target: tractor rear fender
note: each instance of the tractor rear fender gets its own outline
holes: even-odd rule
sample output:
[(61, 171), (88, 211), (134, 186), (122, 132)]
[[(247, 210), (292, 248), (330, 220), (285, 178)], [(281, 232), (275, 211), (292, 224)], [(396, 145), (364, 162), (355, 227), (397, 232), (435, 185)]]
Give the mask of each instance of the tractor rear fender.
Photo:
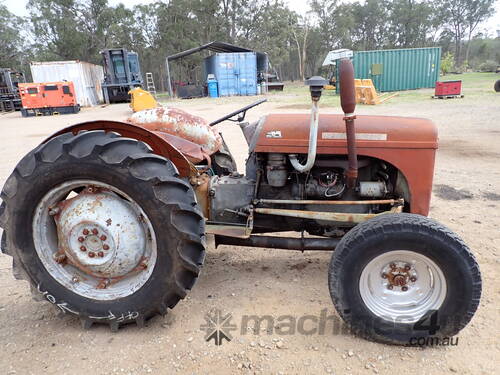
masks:
[(127, 123), (118, 121), (100, 120), (96, 120), (77, 124), (64, 128), (53, 134), (42, 142), (42, 144), (61, 134), (71, 132), (76, 135), (79, 131), (102, 130), (109, 132), (116, 132), (124, 137), (131, 138), (141, 141), (150, 146), (154, 153), (163, 156), (171, 161), (177, 168), (181, 177), (189, 177), (196, 173), (196, 169), (192, 163), (175, 147), (167, 141), (155, 133), (141, 127)]

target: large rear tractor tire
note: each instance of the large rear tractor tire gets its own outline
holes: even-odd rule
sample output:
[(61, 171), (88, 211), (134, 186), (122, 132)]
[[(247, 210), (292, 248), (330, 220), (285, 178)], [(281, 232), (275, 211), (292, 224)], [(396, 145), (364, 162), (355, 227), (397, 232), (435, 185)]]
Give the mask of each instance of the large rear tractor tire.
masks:
[(338, 313), (357, 335), (380, 342), (408, 345), (434, 345), (443, 339), (456, 335), (471, 319), (479, 304), (481, 292), (481, 277), (477, 262), (465, 243), (449, 229), (430, 219), (417, 215), (402, 213), (382, 215), (356, 226), (343, 237), (333, 255), (329, 270), (329, 287), (331, 296)]
[(29, 281), (35, 294), (51, 303), (63, 313), (75, 314), (81, 319), (83, 327), (88, 328), (94, 323), (106, 323), (115, 331), (120, 325), (132, 322), (143, 325), (145, 321), (156, 314), (164, 314), (181, 300), (196, 281), (205, 256), (204, 222), (191, 186), (179, 178), (176, 167), (168, 160), (153, 153), (147, 145), (139, 141), (103, 131), (88, 131), (75, 135), (68, 133), (56, 137), (34, 149), (22, 159), (6, 182), (1, 195), (3, 202), (0, 208), (0, 225), (4, 230), (1, 246), (3, 252), (12, 256), (15, 277)]

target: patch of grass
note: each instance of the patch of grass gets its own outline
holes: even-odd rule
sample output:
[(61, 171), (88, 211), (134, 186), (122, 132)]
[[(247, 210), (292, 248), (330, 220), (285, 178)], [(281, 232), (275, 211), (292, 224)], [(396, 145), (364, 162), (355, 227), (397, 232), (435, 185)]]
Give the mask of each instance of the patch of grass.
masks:
[[(495, 73), (466, 73), (462, 74), (451, 74), (440, 77), (440, 81), (462, 80), (462, 93), (467, 97), (479, 97), (490, 96), (495, 98), (500, 96), (493, 90), (494, 81), (500, 79), (500, 75)], [(300, 107), (305, 104), (309, 104), (310, 100), (308, 88), (298, 82), (286, 82), (283, 93), (268, 94), (271, 101), (275, 94), (275, 101), (283, 102), (289, 108), (294, 104)], [(397, 96), (388, 100), (387, 103), (397, 104), (398, 103), (408, 103), (424, 101), (428, 101), (434, 94), (434, 88), (426, 88), (422, 89), (400, 91)], [(321, 101), (321, 106), (340, 106), (340, 97), (333, 91), (324, 91)]]
[[(440, 81), (462, 80), (462, 91), (466, 98), (474, 98), (487, 96), (495, 100), (500, 97), (499, 93), (494, 93), (493, 86), (496, 80), (500, 79), (500, 74), (492, 73), (466, 73), (462, 74), (451, 74), (440, 77)], [(285, 82), (284, 92), (270, 91), (265, 97), (271, 102), (283, 104), (282, 109), (292, 109), (303, 110), (310, 107), (310, 97), (308, 87), (305, 86), (302, 81), (295, 81), (293, 82)], [(386, 102), (393, 104), (404, 103), (427, 102), (434, 93), (434, 88), (400, 91), (397, 96), (390, 99)], [(235, 103), (242, 103), (242, 106), (265, 96), (249, 97), (232, 96), (234, 97), (210, 98), (193, 99), (199, 103), (200, 101), (212, 105)], [(340, 98), (334, 91), (326, 90), (323, 93), (320, 106), (334, 108), (340, 108)], [(163, 103), (169, 103), (192, 99), (169, 99), (166, 94), (162, 93), (158, 95), (158, 100)]]
[(450, 74), (443, 76), (438, 80), (443, 81), (462, 80), (462, 87), (465, 89), (473, 88), (478, 89), (485, 89), (492, 92), (493, 88), (494, 82), (500, 78), (500, 74), (492, 73), (487, 73), (473, 72), (475, 73), (454, 74)]

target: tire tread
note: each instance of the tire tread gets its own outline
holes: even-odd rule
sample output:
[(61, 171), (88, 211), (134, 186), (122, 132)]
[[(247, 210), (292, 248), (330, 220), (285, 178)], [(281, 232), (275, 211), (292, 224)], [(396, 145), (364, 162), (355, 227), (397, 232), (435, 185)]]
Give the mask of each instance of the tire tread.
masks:
[[(19, 251), (8, 241), (6, 233), (10, 231), (11, 208), (16, 205), (17, 178), (28, 180), (35, 170), (37, 163), (46, 163), (53, 164), (63, 156), (81, 160), (91, 158), (98, 159), (105, 165), (119, 165), (131, 178), (148, 182), (152, 187), (153, 193), (164, 208), (170, 211), (175, 223), (172, 227), (177, 232), (179, 240), (176, 250), (178, 259), (175, 263), (177, 273), (191, 275), (189, 282), (186, 277), (174, 277), (174, 291), (169, 293), (161, 300), (157, 301), (157, 305), (151, 312), (146, 314), (148, 319), (156, 314), (166, 315), (167, 306), (172, 307), (185, 297), (200, 272), (201, 264), (205, 254), (204, 221), (191, 186), (186, 182), (179, 179), (177, 169), (171, 161), (161, 156), (152, 153), (151, 149), (144, 143), (134, 139), (121, 137), (116, 133), (98, 130), (81, 132), (76, 135), (65, 133), (37, 147), (23, 158), (5, 184), (1, 194), (3, 201), (0, 207), (0, 225), (4, 230), (2, 237), (1, 251), (13, 257), (13, 274), (32, 283), (32, 292), (39, 300), (40, 294), (19, 260)], [(91, 319), (80, 314), (81, 326), (87, 329), (94, 323), (102, 323), (109, 324), (111, 330), (115, 331), (129, 321), (121, 322)], [(191, 224), (182, 218), (186, 214), (198, 221), (198, 230), (194, 231)], [(134, 319), (138, 326), (144, 326), (145, 316)], [(193, 243), (197, 251), (193, 252)]]

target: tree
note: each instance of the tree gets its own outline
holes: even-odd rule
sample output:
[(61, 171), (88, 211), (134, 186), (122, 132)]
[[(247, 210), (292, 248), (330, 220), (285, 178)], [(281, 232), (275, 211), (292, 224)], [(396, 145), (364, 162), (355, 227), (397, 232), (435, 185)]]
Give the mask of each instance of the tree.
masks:
[(222, 23), (225, 30), (225, 33), (231, 42), (235, 42), (236, 40), (239, 29), (238, 27), (245, 12), (249, 5), (249, 1), (245, 0), (220, 0), (222, 8)]
[(387, 25), (389, 20), (387, 11), (388, 5), (388, 0), (366, 0), (365, 4), (357, 3), (352, 3), (352, 11), (354, 28), (352, 33), (353, 47), (363, 50), (371, 50), (381, 48), (387, 44), (388, 38), (388, 34)]
[[(475, 30), (479, 23), (483, 21), (492, 15), (493, 11), (492, 5), (495, 0), (444, 0), (442, 3), (441, 11), (444, 15), (444, 19), (448, 19), (448, 26), (453, 34), (455, 46), (455, 63), (457, 66), (461, 65), (462, 42), (466, 34), (468, 35), (468, 42), (466, 46), (469, 46), (473, 31)], [(468, 58), (468, 51), (466, 51), (466, 61)]]
[(238, 37), (236, 42), (243, 46), (267, 53), (271, 62), (283, 78), (293, 79), (297, 78), (297, 70), (296, 43), (293, 37), (292, 28), (296, 26), (298, 22), (298, 15), (287, 8), (283, 1), (275, 1), (265, 1), (267, 2), (253, 1), (248, 3), (248, 7), (244, 12), (249, 16), (241, 18), (238, 28)]
[(352, 31), (354, 27), (353, 7), (352, 4), (343, 4), (336, 0), (311, 0), (311, 11), (317, 20), (318, 42), (325, 52), (333, 49), (344, 48), (352, 48)]
[(429, 1), (405, 0), (394, 0), (387, 3), (388, 9), (388, 42), (390, 47), (395, 48), (404, 48), (425, 47), (428, 39), (429, 30), (432, 30), (433, 20), (432, 14), (434, 13), (433, 7)]
[(442, 75), (445, 75), (452, 71), (453, 65), (453, 60), (454, 60), (453, 56), (450, 52), (446, 52), (448, 53), (444, 54), (441, 60), (441, 68), (440, 68)]
[(466, 50), (465, 61), (469, 62), (469, 57), (471, 42), (472, 35), (474, 31), (481, 22), (488, 18), (493, 14), (494, 10), (493, 6), (494, 0), (473, 0), (469, 1), (469, 5), (468, 10), (466, 16), (466, 21), (467, 33), (468, 37)]
[(104, 45), (105, 33), (111, 21), (110, 14), (107, 10), (107, 0), (29, 0), (28, 5), (32, 27), (32, 32), (36, 37), (37, 42), (35, 47), (42, 58), (70, 60), (79, 59), (84, 61), (99, 62), (98, 52)]
[[(5, 7), (0, 5), (0, 64), (18, 69), (30, 59), (41, 60), (81, 60), (101, 64), (99, 51), (105, 48), (123, 47), (138, 53), (143, 72), (152, 72), (162, 88), (165, 77), (164, 63), (166, 56), (216, 40), (232, 43), (268, 54), (271, 63), (283, 79), (297, 79), (316, 74), (327, 52), (332, 49), (347, 48), (359, 50), (422, 47), (433, 45), (441, 45), (444, 54), (451, 51), (458, 65), (465, 58), (472, 66), (477, 67), (486, 60), (500, 60), (499, 42), (477, 34), (481, 24), (491, 14), (493, 0), (444, 0), (440, 2), (433, 0), (310, 0), (311, 11), (302, 16), (289, 9), (284, 0), (157, 0), (146, 5), (136, 5), (132, 9), (122, 4), (110, 7), (107, 0), (28, 0), (29, 19), (24, 20), (10, 14)], [(202, 81), (202, 60), (209, 53), (205, 51), (177, 61), (171, 65), (172, 74), (182, 80)], [(26, 40), (33, 40), (31, 49)], [(29, 29), (29, 34), (18, 31)]]
[(24, 57), (29, 54), (29, 50), (26, 45), (26, 41), (21, 31), (25, 26), (25, 22), (23, 19), (12, 14), (8, 10), (4, 5), (0, 4), (0, 67), (7, 67), (21, 69), (21, 65), (23, 65), (25, 61)]
[(305, 80), (305, 68), (307, 60), (307, 48), (309, 29), (310, 31), (309, 19), (306, 17), (302, 19), (302, 24), (297, 24), (292, 27), (292, 31), (295, 42), (297, 47), (299, 75), (302, 80)]

